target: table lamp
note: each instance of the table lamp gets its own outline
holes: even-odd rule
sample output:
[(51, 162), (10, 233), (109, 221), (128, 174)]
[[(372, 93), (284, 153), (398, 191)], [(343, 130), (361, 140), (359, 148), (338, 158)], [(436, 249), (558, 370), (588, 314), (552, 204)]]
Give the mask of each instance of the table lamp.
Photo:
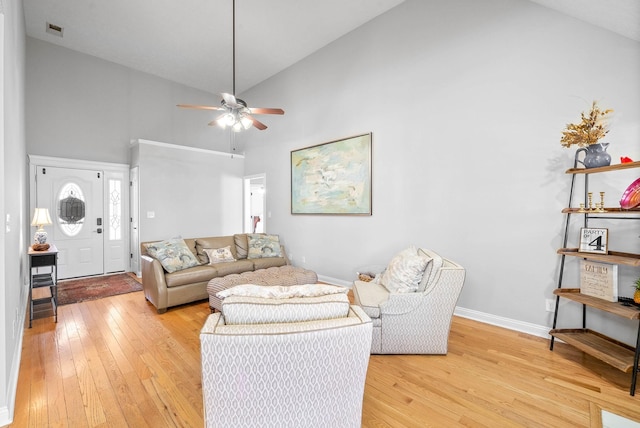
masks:
[(35, 244), (46, 244), (47, 238), (47, 233), (42, 226), (52, 225), (52, 221), (47, 208), (35, 208), (33, 219), (31, 225), (39, 227), (34, 236), (34, 240)]

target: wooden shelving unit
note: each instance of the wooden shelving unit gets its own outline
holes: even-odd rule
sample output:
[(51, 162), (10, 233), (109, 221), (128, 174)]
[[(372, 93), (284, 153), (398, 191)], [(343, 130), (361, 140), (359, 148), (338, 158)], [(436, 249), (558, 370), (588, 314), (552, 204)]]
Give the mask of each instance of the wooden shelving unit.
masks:
[(640, 319), (640, 308), (633, 306), (626, 306), (620, 302), (609, 302), (603, 299), (581, 294), (579, 288), (562, 288), (554, 290), (554, 295), (558, 296), (610, 313), (631, 320), (636, 320)]
[(600, 254), (579, 252), (577, 248), (562, 248), (556, 251), (558, 254), (575, 257), (578, 257), (595, 261), (598, 261), (607, 263), (628, 265), (636, 267), (640, 266), (640, 254), (636, 254), (620, 252), (610, 251), (606, 254)]
[(553, 336), (598, 359), (626, 373), (630, 372), (634, 369), (635, 348), (588, 329), (554, 329), (550, 331)]
[(640, 214), (640, 208), (636, 207), (636, 208), (626, 210), (619, 207), (604, 207), (605, 212), (593, 211), (581, 211), (580, 208), (564, 208), (561, 213), (578, 214), (588, 214), (592, 216), (620, 215), (635, 214)]
[(569, 174), (592, 174), (596, 173), (616, 171), (636, 168), (640, 168), (640, 161), (624, 163), (595, 168), (577, 168), (575, 167), (567, 170), (566, 173)]
[[(577, 248), (568, 248), (568, 232), (571, 216), (581, 215), (587, 228), (589, 219), (601, 219), (640, 220), (640, 208), (625, 210), (618, 207), (604, 208), (604, 212), (592, 211), (572, 207), (572, 199), (576, 175), (580, 174), (584, 175), (585, 198), (584, 203), (586, 207), (590, 174), (611, 172), (636, 168), (640, 168), (640, 161), (589, 169), (575, 167), (565, 172), (573, 175), (568, 207), (562, 210), (566, 217), (563, 247), (556, 251), (562, 257), (557, 289), (553, 291), (556, 299), (553, 327), (551, 331), (550, 349), (552, 350), (556, 338), (626, 373), (632, 372), (630, 395), (634, 396), (639, 369), (640, 349), (640, 308), (618, 302), (613, 302), (583, 294), (579, 288), (563, 288), (563, 276), (566, 257), (581, 258), (599, 262), (636, 267), (640, 267), (640, 254), (611, 251), (605, 254), (579, 252)], [(612, 314), (638, 323), (636, 346), (634, 347), (592, 330), (586, 328), (587, 307)], [(558, 329), (557, 326), (560, 297), (583, 305), (582, 328)]]

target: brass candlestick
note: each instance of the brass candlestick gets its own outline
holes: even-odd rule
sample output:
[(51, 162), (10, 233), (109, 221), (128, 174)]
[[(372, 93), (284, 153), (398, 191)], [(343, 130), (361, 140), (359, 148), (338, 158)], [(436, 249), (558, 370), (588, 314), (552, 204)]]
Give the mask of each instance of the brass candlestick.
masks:
[(601, 199), (599, 212), (606, 212), (606, 210), (604, 208), (604, 198), (605, 192), (603, 191), (602, 191), (598, 193), (600, 193), (600, 199)]

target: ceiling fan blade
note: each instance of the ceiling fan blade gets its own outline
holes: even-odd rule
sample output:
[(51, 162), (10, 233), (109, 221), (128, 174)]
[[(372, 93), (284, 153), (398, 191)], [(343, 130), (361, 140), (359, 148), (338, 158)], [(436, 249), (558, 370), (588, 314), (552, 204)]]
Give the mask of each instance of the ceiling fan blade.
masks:
[(264, 130), (267, 129), (267, 126), (259, 121), (253, 117), (247, 114), (245, 116), (250, 119), (253, 123), (253, 126), (260, 130)]
[(210, 110), (224, 110), (224, 108), (222, 107), (207, 106), (201, 105), (178, 104), (177, 106), (183, 108), (199, 109)]
[(239, 104), (234, 95), (227, 93), (223, 93), (219, 94), (221, 95), (226, 105), (232, 108), (236, 108), (245, 107), (240, 104)]
[(279, 108), (249, 108), (252, 114), (274, 114), (283, 115), (285, 111)]

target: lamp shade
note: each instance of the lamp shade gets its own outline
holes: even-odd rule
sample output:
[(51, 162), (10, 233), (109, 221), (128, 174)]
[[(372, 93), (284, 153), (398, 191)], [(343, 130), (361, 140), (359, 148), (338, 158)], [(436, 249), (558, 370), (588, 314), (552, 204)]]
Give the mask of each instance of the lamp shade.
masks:
[(49, 212), (47, 208), (35, 208), (33, 219), (31, 225), (39, 227), (52, 224), (51, 218)]

